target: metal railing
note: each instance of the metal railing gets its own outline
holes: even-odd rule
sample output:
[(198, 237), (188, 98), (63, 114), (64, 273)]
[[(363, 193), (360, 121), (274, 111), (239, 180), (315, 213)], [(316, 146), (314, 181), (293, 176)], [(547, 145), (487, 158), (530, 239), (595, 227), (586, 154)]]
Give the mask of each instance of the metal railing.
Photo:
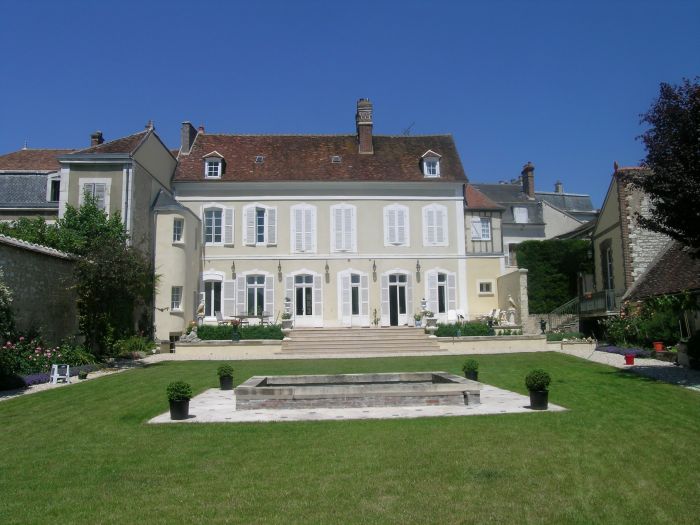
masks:
[(573, 331), (579, 331), (579, 297), (575, 297), (553, 310), (548, 315), (548, 330), (556, 330), (566, 326)]
[(622, 290), (604, 290), (604, 291), (588, 293), (583, 295), (580, 299), (580, 313), (583, 315), (596, 315), (601, 314), (603, 315), (619, 313), (620, 307), (620, 300), (623, 294)]

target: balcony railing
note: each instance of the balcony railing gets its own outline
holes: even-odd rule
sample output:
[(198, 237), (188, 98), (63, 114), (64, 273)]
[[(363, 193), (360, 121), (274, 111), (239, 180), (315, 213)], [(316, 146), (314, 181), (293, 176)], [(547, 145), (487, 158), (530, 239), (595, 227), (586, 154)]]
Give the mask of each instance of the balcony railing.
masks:
[(620, 313), (620, 299), (625, 291), (619, 290), (604, 290), (604, 291), (588, 293), (581, 296), (580, 301), (580, 314), (589, 316), (596, 315), (608, 315)]

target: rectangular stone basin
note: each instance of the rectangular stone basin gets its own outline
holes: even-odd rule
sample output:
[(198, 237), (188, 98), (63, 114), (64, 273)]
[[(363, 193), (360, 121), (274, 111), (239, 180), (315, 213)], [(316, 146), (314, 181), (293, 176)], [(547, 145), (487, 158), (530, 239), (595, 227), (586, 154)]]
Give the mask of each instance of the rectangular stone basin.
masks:
[(416, 372), (412, 373), (388, 373), (366, 374), (275, 376), (255, 376), (235, 388), (236, 410), (315, 408), (338, 408), (396, 406), (422, 406), (480, 404), (481, 383), (445, 372)]

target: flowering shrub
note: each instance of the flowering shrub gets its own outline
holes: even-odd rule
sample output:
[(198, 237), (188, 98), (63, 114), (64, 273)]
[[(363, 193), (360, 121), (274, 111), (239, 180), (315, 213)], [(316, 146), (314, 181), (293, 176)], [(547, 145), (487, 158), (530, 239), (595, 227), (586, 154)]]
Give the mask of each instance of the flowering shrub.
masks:
[(651, 357), (653, 352), (646, 350), (638, 348), (627, 348), (610, 345), (608, 346), (601, 346), (596, 348), (596, 352), (597, 351), (622, 355), (633, 355), (638, 358), (646, 358)]
[(84, 365), (94, 362), (93, 357), (80, 347), (75, 347), (67, 343), (55, 347), (45, 346), (41, 340), (20, 337), (14, 342), (8, 340), (4, 345), (0, 346), (0, 375), (10, 375), (14, 374), (25, 375), (46, 372), (50, 370), (52, 364)]

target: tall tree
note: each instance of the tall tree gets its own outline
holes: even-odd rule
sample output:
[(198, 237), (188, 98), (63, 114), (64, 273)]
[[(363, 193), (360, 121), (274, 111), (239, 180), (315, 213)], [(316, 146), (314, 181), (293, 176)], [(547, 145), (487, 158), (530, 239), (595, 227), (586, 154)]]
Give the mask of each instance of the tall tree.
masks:
[(653, 207), (650, 218), (638, 217), (639, 224), (651, 230), (663, 233), (691, 248), (696, 256), (700, 256), (700, 86), (697, 76), (693, 82), (685, 78), (680, 85), (661, 84), (659, 97), (640, 121), (651, 126), (641, 137), (647, 152), (644, 163), (652, 171), (635, 176), (633, 183), (649, 195)]

